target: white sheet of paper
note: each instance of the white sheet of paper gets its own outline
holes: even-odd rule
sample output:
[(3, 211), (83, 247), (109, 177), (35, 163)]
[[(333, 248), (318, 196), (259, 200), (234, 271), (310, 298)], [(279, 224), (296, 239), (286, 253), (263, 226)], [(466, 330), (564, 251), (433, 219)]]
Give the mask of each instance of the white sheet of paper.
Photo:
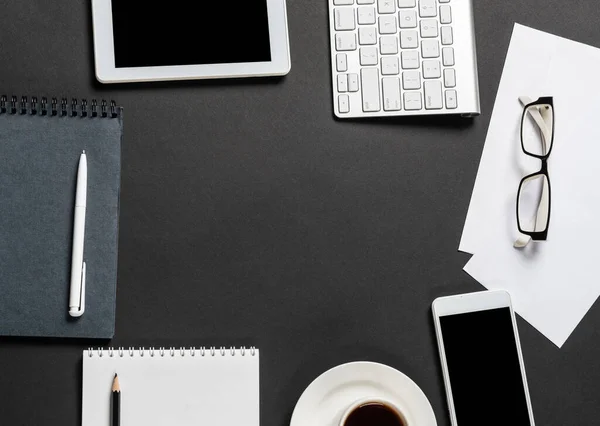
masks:
[[(598, 256), (595, 242), (600, 239), (600, 222), (594, 219), (600, 212), (600, 184), (597, 163), (600, 153), (600, 108), (596, 100), (600, 98), (600, 81), (592, 70), (600, 70), (600, 49), (575, 42), (516, 24), (514, 29), (459, 249), (474, 255), (464, 269), (488, 289), (504, 289), (510, 292), (517, 312), (560, 348), (600, 294), (600, 281), (597, 277)], [(555, 132), (553, 149), (549, 161), (549, 171), (551, 186), (551, 212), (548, 241), (530, 244), (525, 250), (514, 249), (512, 245), (517, 235), (515, 195), (521, 178), (540, 169), (540, 161), (524, 155), (520, 146), (519, 125), (523, 109), (518, 96), (528, 96), (534, 100), (541, 96), (553, 96), (555, 109)]]

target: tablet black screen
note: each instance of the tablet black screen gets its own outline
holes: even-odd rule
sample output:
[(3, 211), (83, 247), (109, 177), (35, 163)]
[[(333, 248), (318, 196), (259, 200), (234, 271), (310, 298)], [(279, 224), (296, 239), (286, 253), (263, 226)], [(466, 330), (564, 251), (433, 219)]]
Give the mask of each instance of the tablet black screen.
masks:
[(271, 60), (267, 7), (266, 0), (221, 0), (207, 1), (171, 0), (154, 2), (135, 0), (112, 0), (113, 29), (115, 56), (115, 64), (116, 68), (205, 64), (240, 63), (245, 62), (267, 62)]

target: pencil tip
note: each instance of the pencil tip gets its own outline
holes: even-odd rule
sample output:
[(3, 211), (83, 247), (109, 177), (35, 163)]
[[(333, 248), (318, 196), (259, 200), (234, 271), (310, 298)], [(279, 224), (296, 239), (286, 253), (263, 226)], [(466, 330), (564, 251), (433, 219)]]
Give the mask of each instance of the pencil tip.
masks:
[(118, 376), (119, 375), (115, 374), (112, 387), (112, 391), (115, 392), (120, 392), (120, 385), (119, 381)]

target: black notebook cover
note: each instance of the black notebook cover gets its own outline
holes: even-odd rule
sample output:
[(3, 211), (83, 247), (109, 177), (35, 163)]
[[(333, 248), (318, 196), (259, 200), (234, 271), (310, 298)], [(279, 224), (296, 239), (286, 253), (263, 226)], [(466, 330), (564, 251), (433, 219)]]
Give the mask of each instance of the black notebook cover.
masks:
[[(114, 334), (116, 300), (118, 227), (122, 125), (122, 110), (113, 104), (71, 100), (11, 98), (2, 97), (0, 101), (0, 335), (9, 336), (112, 338)], [(78, 164), (83, 149), (86, 153), (88, 166), (87, 205), (85, 228), (84, 259), (87, 267), (85, 313), (78, 319), (68, 315), (74, 206)]]

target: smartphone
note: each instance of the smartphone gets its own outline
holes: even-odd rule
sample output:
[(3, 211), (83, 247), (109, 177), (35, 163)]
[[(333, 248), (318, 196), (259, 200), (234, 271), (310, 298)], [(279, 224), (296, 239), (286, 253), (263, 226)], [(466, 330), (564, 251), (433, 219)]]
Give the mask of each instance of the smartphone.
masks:
[(535, 426), (515, 316), (509, 293), (504, 291), (483, 291), (438, 298), (432, 304), (433, 315), (451, 422), (452, 426)]

